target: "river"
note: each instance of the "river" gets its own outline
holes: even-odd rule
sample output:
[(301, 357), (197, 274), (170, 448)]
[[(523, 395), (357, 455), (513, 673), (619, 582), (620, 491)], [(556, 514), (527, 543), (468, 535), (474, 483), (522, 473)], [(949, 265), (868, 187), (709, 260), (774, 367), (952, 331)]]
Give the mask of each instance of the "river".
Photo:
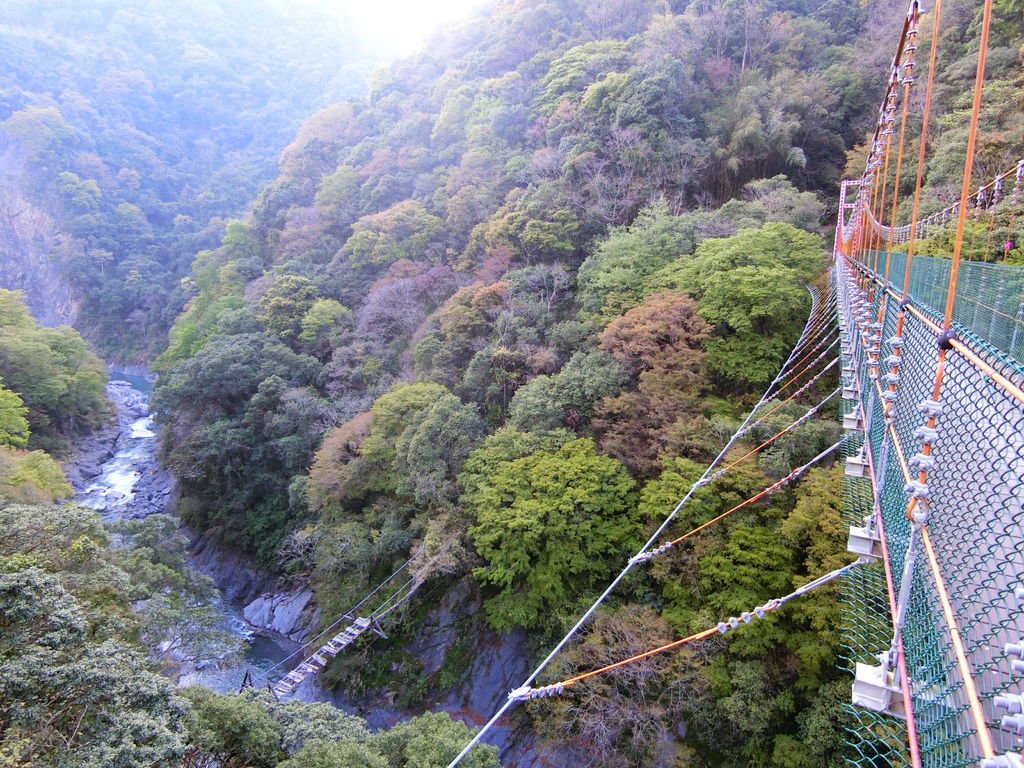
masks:
[[(105, 522), (141, 518), (158, 513), (174, 513), (170, 508), (173, 479), (160, 465), (157, 454), (157, 430), (148, 406), (153, 383), (145, 377), (114, 371), (107, 389), (108, 397), (117, 409), (117, 433), (99, 437), (81, 454), (93, 456), (78, 462), (75, 500), (96, 510)], [(247, 672), (261, 684), (267, 670), (282, 661), (299, 646), (290, 640), (263, 632), (248, 624), (242, 616), (242, 606), (218, 599), (216, 607), (223, 617), (223, 627), (239, 639), (244, 648), (242, 653), (225, 660), (209, 659), (178, 669), (178, 685), (202, 684), (221, 692), (238, 691)]]

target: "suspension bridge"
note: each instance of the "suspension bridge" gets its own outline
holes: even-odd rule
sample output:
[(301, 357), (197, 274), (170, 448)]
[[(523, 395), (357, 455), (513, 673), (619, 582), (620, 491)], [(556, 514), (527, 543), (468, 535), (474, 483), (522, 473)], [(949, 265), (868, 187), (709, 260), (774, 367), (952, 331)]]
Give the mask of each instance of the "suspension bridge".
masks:
[(367, 631), (386, 639), (382, 623), (388, 617), (403, 608), (431, 575), (431, 567), (450, 549), (451, 542), (443, 545), (423, 563), (416, 564), (427, 553), (423, 551), (416, 552), (390, 575), (352, 607), (308, 640), (298, 649), (270, 667), (254, 675), (247, 672), (242, 682), (242, 690), (263, 682), (277, 700), (281, 700), (295, 693), (305, 681), (324, 669), (332, 659), (350, 647)]
[[(973, 177), (993, 2), (985, 0), (960, 197), (945, 207), (921, 214), (938, 49), (943, 27), (941, 0), (935, 0), (919, 126), (914, 129), (918, 152), (909, 220), (900, 220), (909, 119), (913, 110), (922, 5), (913, 0), (904, 19), (863, 176), (842, 184), (828, 293), (816, 293), (807, 329), (771, 386), (711, 466), (589, 610), (449, 765), (454, 768), (514, 704), (528, 699), (568, 695), (581, 680), (741, 627), (829, 582), (840, 580), (843, 600), (844, 665), (851, 674), (851, 698), (846, 710), (852, 766), (980, 766), (984, 768), (1024, 768), (1024, 460), (1024, 267), (1008, 263), (1018, 252), (1015, 227), (1024, 201), (1024, 158), (974, 188)], [(704, 631), (569, 679), (534, 687), (534, 682), (630, 571), (776, 489), (777, 483), (693, 530), (663, 542), (663, 536), (693, 493), (773, 442), (774, 437), (728, 462), (725, 455), (759, 422), (778, 409), (782, 391), (803, 380), (788, 401), (839, 365), (839, 386), (782, 433), (795, 428), (839, 395), (845, 436), (813, 462), (838, 453), (845, 465), (842, 493), (849, 530), (849, 564)], [(778, 482), (784, 485), (802, 475), (805, 465)]]
[[(576, 695), (585, 680), (718, 635), (756, 630), (758, 620), (828, 583), (839, 582), (843, 604), (843, 663), (851, 678), (851, 699), (845, 710), (852, 766), (1024, 768), (1024, 351), (1024, 267), (1012, 263), (1020, 254), (1016, 229), (1024, 200), (1024, 158), (1009, 164), (994, 177), (976, 182), (974, 170), (993, 2), (984, 0), (974, 89), (960, 196), (939, 210), (923, 211), (936, 65), (943, 27), (942, 0), (931, 7), (927, 64), (917, 60), (924, 8), (914, 0), (905, 15), (862, 177), (842, 183), (829, 279), (812, 288), (812, 309), (803, 333), (773, 382), (703, 474), (581, 617), (448, 766), (455, 768), (512, 708), (527, 700)], [(542, 677), (553, 660), (571, 643), (627, 575), (745, 507), (800, 479), (812, 465), (841, 460), (845, 468), (841, 491), (849, 530), (847, 564), (694, 634), (560, 681)], [(845, 434), (813, 459), (718, 516), (680, 534), (674, 522), (694, 495), (816, 416), (841, 417)], [(284, 696), (372, 625), (352, 612), (324, 632), (332, 638), (276, 684), (275, 694)], [(764, 435), (766, 419), (793, 402), (807, 406), (789, 425), (751, 446), (755, 427)], [(917, 155), (912, 197), (906, 197), (905, 161), (915, 143)], [(411, 596), (402, 586), (377, 611), (391, 611)]]
[(857, 765), (1022, 767), (1024, 723), (1024, 543), (1024, 267), (1007, 263), (1016, 247), (1014, 228), (1021, 208), (1024, 159), (972, 189), (992, 10), (991, 0), (985, 1), (960, 197), (940, 210), (921, 215), (937, 57), (942, 28), (942, 0), (933, 7), (909, 221), (899, 221), (904, 166), (922, 10), (916, 1), (907, 12), (862, 178), (843, 183), (834, 250), (843, 362), (843, 403), (865, 421), (860, 446), (849, 446), (844, 496), (849, 517), (863, 520), (867, 543), (881, 550), (883, 569), (862, 569), (844, 582), (846, 659), (854, 675), (850, 736)]

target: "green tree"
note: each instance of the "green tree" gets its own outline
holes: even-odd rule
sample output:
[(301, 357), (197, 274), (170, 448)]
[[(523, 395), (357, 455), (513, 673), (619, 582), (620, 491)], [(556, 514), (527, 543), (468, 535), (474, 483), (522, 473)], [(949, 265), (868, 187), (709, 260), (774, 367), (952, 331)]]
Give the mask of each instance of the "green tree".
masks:
[(605, 322), (641, 302), (644, 291), (644, 280), (669, 263), (693, 252), (696, 246), (695, 219), (671, 215), (667, 201), (660, 199), (640, 211), (630, 226), (613, 228), (581, 266), (577, 276), (579, 287), (579, 303), (584, 312), (597, 315)]
[(739, 267), (727, 272), (721, 272), (708, 279), (699, 312), (706, 321), (726, 329), (726, 333), (712, 337), (706, 343), (709, 368), (723, 380), (750, 387), (767, 384), (772, 379), (798, 335), (808, 297), (794, 270), (783, 267)]
[(291, 274), (283, 274), (275, 277), (265, 293), (258, 299), (259, 317), (268, 334), (284, 341), (289, 341), (298, 337), (303, 330), (303, 322), (308, 312), (312, 309), (316, 295), (316, 288), (308, 278)]
[(843, 474), (839, 465), (830, 469), (817, 468), (809, 470), (796, 489), (796, 502), (792, 510), (782, 524), (781, 532), (786, 541), (803, 552), (804, 568), (808, 574), (824, 573), (844, 565), (848, 560), (845, 545), (848, 529), (843, 522), (842, 516), (843, 502), (839, 492)]
[[(778, 533), (767, 526), (755, 526), (736, 524), (730, 529), (725, 545), (704, 554), (699, 563), (702, 587), (706, 596), (706, 605), (722, 619), (749, 611), (771, 599), (785, 595), (792, 589), (792, 550), (779, 540)], [(737, 632), (732, 643), (733, 650), (757, 657), (783, 639), (784, 632), (777, 616), (771, 615), (759, 621), (755, 632)]]
[(849, 699), (849, 683), (845, 680), (836, 680), (816, 688), (810, 706), (798, 715), (799, 731), (797, 737), (782, 733), (775, 737), (772, 758), (773, 764), (783, 768), (836, 768), (848, 764), (852, 757), (852, 749), (847, 734), (841, 726), (844, 721), (843, 708)]
[(534, 185), (527, 190), (515, 189), (506, 196), (506, 203), (494, 213), (484, 225), (485, 239), (490, 249), (509, 248), (519, 254), (528, 263), (556, 260), (571, 255), (575, 248), (574, 239), (579, 230), (579, 222), (570, 209), (559, 188), (552, 184)]
[(418, 504), (454, 498), (457, 494), (455, 479), (465, 459), (483, 434), (483, 424), (474, 407), (464, 404), (451, 394), (444, 394), (426, 409), (419, 422), (404, 429), (396, 443), (396, 459), (393, 470), (398, 479), (396, 491), (410, 497)]
[(0, 445), (0, 498), (12, 503), (27, 503), (31, 504), (50, 503), (59, 499), (69, 499), (73, 493), (73, 487), (68, 483), (62, 467), (48, 454), (40, 450), (26, 451)]
[(174, 698), (170, 683), (147, 669), (144, 655), (122, 641), (90, 637), (82, 609), (56, 578), (37, 567), (20, 563), (17, 558), (0, 557), (0, 676), (0, 754), (15, 764), (86, 766), (105, 765), (152, 765), (174, 760), (184, 753), (180, 730), (185, 708)]
[[(105, 395), (106, 372), (103, 363), (88, 348), (81, 336), (69, 327), (41, 328), (28, 313), (22, 292), (0, 290), (0, 376), (6, 388), (21, 398), (29, 428), (27, 447), (38, 447), (58, 451), (65, 448), (70, 437), (88, 430), (109, 418), (111, 414)], [(11, 400), (8, 396), (6, 413), (10, 419)]]
[(31, 105), (15, 112), (0, 124), (0, 131), (21, 143), (31, 151), (36, 161), (42, 164), (50, 164), (56, 162), (62, 149), (76, 138), (77, 132), (57, 107)]
[(102, 192), (96, 181), (91, 179), (82, 180), (78, 175), (72, 172), (63, 172), (58, 175), (61, 183), (60, 191), (67, 201), (76, 212), (82, 213), (96, 210), (99, 206), (102, 198)]
[(350, 310), (334, 299), (316, 299), (309, 307), (300, 322), (301, 330), (298, 339), (314, 354), (322, 358), (332, 349), (332, 337), (339, 332), (351, 314)]
[(26, 415), (28, 411), (19, 395), (2, 386), (2, 379), (0, 379), (0, 446), (15, 447), (25, 447), (28, 441), (29, 433), (29, 425)]
[(517, 430), (542, 432), (564, 427), (579, 428), (589, 423), (597, 403), (618, 393), (627, 380), (622, 366), (611, 356), (600, 349), (576, 352), (555, 376), (542, 375), (517, 390), (510, 403), (508, 425)]
[[(782, 521), (780, 532), (784, 540), (796, 550), (798, 565), (792, 580), (796, 587), (851, 561), (846, 549), (846, 541), (849, 530), (842, 517), (843, 502), (839, 492), (843, 475), (841, 466), (810, 470), (795, 490), (796, 502), (786, 518)], [(812, 695), (835, 674), (840, 644), (841, 608), (838, 583), (821, 588), (801, 599), (791, 610), (793, 626), (785, 644), (799, 661), (798, 674), (794, 684), (797, 689)]]
[(370, 737), (370, 731), (362, 718), (347, 714), (338, 708), (325, 702), (308, 703), (293, 701), (270, 702), (263, 696), (264, 703), (269, 704), (269, 710), (272, 716), (282, 727), (282, 745), (288, 754), (293, 755), (308, 744), (320, 741), (355, 743), (365, 743)]
[(692, 258), (678, 259), (651, 275), (647, 282), (648, 291), (663, 288), (682, 291), (700, 300), (706, 291), (708, 282), (712, 277), (742, 267), (794, 269), (793, 279), (798, 283), (811, 281), (821, 273), (824, 264), (822, 247), (820, 238), (786, 223), (769, 223), (759, 228), (742, 230), (729, 237), (708, 239), (700, 243)]
[(352, 225), (353, 233), (345, 243), (344, 250), (356, 265), (387, 265), (403, 259), (424, 260), (434, 260), (443, 234), (443, 221), (428, 212), (422, 203), (408, 199), (379, 213), (363, 216)]
[(290, 758), (277, 764), (279, 768), (388, 768), (388, 763), (370, 745), (359, 743), (311, 741)]
[[(471, 730), (463, 723), (455, 721), (446, 713), (426, 713), (374, 735), (370, 743), (382, 756), (385, 764), (393, 768), (444, 768), (461, 750), (472, 736)], [(472, 768), (500, 768), (496, 748), (488, 745), (481, 745), (464, 759), (462, 764)]]
[(269, 560), (293, 519), (303, 510), (293, 504), (287, 490), (294, 474), (305, 469), (328, 422), (325, 403), (306, 386), (315, 382), (321, 367), (314, 357), (297, 354), (277, 341), (256, 333), (212, 337), (197, 355), (174, 366), (158, 383), (154, 396), (155, 408), (168, 419), (161, 441), (162, 457), (178, 477), (181, 500), (179, 510), (185, 519), (201, 528), (215, 523), (224, 532)]
[(370, 490), (390, 491), (394, 489), (398, 480), (393, 471), (397, 457), (397, 441), (410, 426), (419, 424), (433, 404), (445, 395), (450, 395), (445, 388), (436, 384), (420, 383), (399, 386), (376, 400), (371, 409), (373, 421), (370, 431), (362, 445), (361, 462), (367, 467), (367, 485)]
[[(664, 459), (661, 473), (644, 484), (641, 490), (638, 510), (645, 520), (659, 522), (665, 518), (688, 492), (704, 471), (704, 466), (692, 460), (681, 457), (673, 457)], [(677, 518), (680, 528), (692, 527), (692, 523), (699, 520), (706, 512), (706, 504), (711, 499), (712, 491), (708, 486), (703, 486), (695, 491), (690, 502), (681, 512)]]
[(491, 474), (498, 465), (523, 458), (538, 451), (554, 452), (575, 437), (570, 431), (561, 429), (545, 432), (532, 431), (528, 432), (519, 431), (506, 426), (486, 437), (479, 446), (468, 456), (458, 477), (458, 483), (464, 495), (474, 494), (482, 484), (487, 482)]
[(184, 689), (183, 695), (190, 706), (185, 724), (188, 742), (192, 751), (201, 753), (225, 768), (274, 768), (284, 756), (282, 745), (282, 727), (267, 710), (264, 701), (257, 697), (220, 695), (204, 687), (196, 686)]
[[(184, 689), (183, 696), (192, 705), (185, 723), (189, 751), (185, 759), (191, 764), (203, 765), (215, 761), (226, 768), (383, 768), (442, 768), (452, 760), (472, 735), (470, 729), (443, 713), (427, 713), (388, 729), (371, 734), (364, 721), (323, 703), (276, 702), (266, 692), (249, 690), (237, 695), (221, 695), (200, 687)], [(483, 745), (466, 758), (466, 764), (475, 768), (499, 768), (496, 748)]]
[(615, 563), (636, 541), (640, 530), (635, 508), (635, 484), (618, 461), (597, 454), (592, 440), (584, 439), (567, 442), (555, 451), (537, 451), (525, 457), (497, 464), (490, 476), (461, 498), (475, 524), (469, 531), (472, 542), (487, 564), (473, 572), (480, 582), (498, 592), (484, 602), (489, 623), (499, 631), (516, 626), (533, 627), (549, 611), (608, 574)]
[(620, 41), (604, 40), (595, 40), (571, 48), (550, 64), (541, 84), (543, 89), (535, 104), (535, 108), (539, 113), (547, 115), (554, 111), (563, 98), (577, 99), (582, 88), (608, 72), (626, 65), (628, 60), (626, 43)]

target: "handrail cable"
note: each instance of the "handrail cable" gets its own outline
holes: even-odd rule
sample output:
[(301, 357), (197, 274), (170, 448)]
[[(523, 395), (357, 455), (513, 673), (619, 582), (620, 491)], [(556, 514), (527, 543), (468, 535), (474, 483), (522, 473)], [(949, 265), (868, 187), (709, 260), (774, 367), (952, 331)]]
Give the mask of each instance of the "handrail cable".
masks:
[(544, 698), (560, 695), (566, 688), (577, 683), (613, 670), (718, 634), (724, 635), (731, 630), (765, 616), (781, 608), (785, 603), (804, 595), (839, 578), (865, 561), (860, 559), (834, 570), (807, 583), (782, 597), (772, 599), (748, 612), (744, 612), (738, 617), (732, 617), (702, 631), (590, 671), (585, 672), (555, 683), (535, 688), (524, 686), (515, 690), (509, 694), (510, 698), (516, 701)]
[(792, 401), (803, 394), (813, 386), (826, 374), (840, 362), (840, 358), (836, 357), (826, 366), (800, 388), (778, 403), (766, 413), (759, 417), (758, 421), (747, 426), (743, 431), (744, 434), (750, 431), (753, 427), (762, 422)]
[(347, 620), (363, 605), (408, 566), (414, 558), (410, 557), (386, 579), (379, 584), (358, 603), (344, 613), (336, 620), (318, 633), (311, 639), (305, 641), (298, 649), (265, 670), (253, 677), (258, 680), (265, 678), (271, 673), (296, 657), (304, 654), (307, 649), (317, 646), (318, 641), (335, 629), (343, 622)]
[[(999, 387), (1016, 400), (1024, 405), (1024, 391), (1015, 383), (997, 371), (961, 340), (957, 338), (950, 338), (949, 343), (951, 348), (963, 356), (971, 365), (994, 381)], [(943, 329), (941, 325), (915, 305), (912, 300), (907, 303), (907, 310), (935, 333), (941, 333)], [(851, 267), (862, 270), (863, 266), (845, 256), (843, 260), (847, 260)], [(890, 296), (897, 298), (900, 297), (890, 288), (886, 288)], [(882, 282), (876, 277), (872, 275), (867, 276), (881, 286)]]
[[(840, 343), (838, 333), (828, 347), (820, 351), (817, 357), (816, 357), (805, 366), (801, 368), (795, 373), (784, 383), (776, 389), (776, 395), (789, 387), (805, 373), (811, 369), (833, 349)], [(823, 343), (827, 339), (822, 339)]]
[(760, 500), (787, 486), (795, 480), (799, 478), (814, 465), (840, 448), (847, 441), (849, 436), (844, 436), (804, 464), (792, 470), (784, 477), (735, 505), (730, 509), (699, 525), (686, 533), (636, 557), (639, 562), (649, 560), (656, 556), (663, 554), (684, 541), (751, 504)]

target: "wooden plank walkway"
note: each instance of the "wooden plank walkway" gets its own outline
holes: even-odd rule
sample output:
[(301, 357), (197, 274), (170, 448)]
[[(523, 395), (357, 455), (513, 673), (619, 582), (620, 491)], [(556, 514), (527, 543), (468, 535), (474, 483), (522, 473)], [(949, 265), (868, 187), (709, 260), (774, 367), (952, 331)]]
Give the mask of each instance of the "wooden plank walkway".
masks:
[(370, 627), (372, 619), (359, 617), (355, 619), (352, 623), (305, 659), (295, 668), (273, 685), (272, 690), (275, 697), (279, 699), (294, 692), (308, 676), (316, 673), (324, 668), (330, 659), (352, 643)]

